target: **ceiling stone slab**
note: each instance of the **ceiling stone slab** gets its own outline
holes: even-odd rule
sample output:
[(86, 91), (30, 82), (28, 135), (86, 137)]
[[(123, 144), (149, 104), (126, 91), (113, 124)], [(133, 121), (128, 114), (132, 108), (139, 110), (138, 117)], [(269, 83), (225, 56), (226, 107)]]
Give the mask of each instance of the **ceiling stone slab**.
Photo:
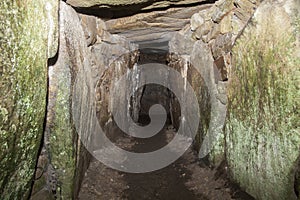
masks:
[(120, 18), (108, 20), (105, 22), (108, 31), (113, 34), (118, 34), (123, 36), (130, 41), (141, 44), (157, 43), (161, 43), (170, 40), (176, 32), (180, 30), (190, 23), (190, 19), (193, 14), (202, 10), (209, 9), (212, 5), (210, 4), (205, 4), (192, 7), (178, 8), (170, 8), (166, 10), (160, 11), (154, 11), (147, 13), (142, 13), (131, 16)]
[(163, 8), (174, 5), (184, 5), (198, 3), (206, 1), (204, 0), (160, 0), (156, 1), (152, 0), (135, 0), (131, 1), (125, 0), (67, 0), (66, 2), (72, 6), (75, 7), (85, 8), (94, 7), (108, 7), (106, 8), (115, 7), (131, 6), (135, 5), (138, 6), (142, 10), (146, 10), (158, 8)]

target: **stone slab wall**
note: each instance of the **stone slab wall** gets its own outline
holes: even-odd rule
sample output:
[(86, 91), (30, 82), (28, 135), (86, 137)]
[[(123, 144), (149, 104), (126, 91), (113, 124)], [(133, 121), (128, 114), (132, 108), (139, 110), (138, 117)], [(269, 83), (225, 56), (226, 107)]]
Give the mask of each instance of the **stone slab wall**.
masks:
[(18, 1), (4, 0), (0, 2), (0, 50), (1, 54), (0, 63), (0, 142), (1, 149), (0, 154), (0, 199), (25, 199), (29, 196), (34, 177), (35, 167), (38, 153), (42, 139), (46, 105), (47, 83), (47, 59), (52, 57), (56, 54), (58, 46), (58, 28), (57, 24), (58, 20), (58, 0), (42, 1), (38, 0), (28, 1)]
[[(299, 127), (299, 68), (300, 64), (299, 53), (299, 1), (288, 0), (280, 1), (266, 1), (259, 6), (249, 24), (236, 42), (232, 50), (233, 66), (230, 71), (229, 78), (228, 96), (229, 100), (226, 130), (226, 157), (232, 177), (243, 189), (258, 199), (296, 199), (294, 188), (295, 173), (298, 163), (300, 142)], [(299, 189), (299, 183), (295, 187)]]

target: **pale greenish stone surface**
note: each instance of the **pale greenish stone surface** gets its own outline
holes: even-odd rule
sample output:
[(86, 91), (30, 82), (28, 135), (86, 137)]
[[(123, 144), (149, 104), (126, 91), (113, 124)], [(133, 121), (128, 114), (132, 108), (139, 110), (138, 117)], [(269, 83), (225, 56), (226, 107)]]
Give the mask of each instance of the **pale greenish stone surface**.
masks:
[[(41, 197), (48, 200), (56, 198), (59, 199), (74, 199), (79, 190), (80, 182), (89, 163), (89, 158), (86, 152), (81, 145), (74, 124), (72, 113), (73, 96), (75, 91), (74, 81), (77, 76), (77, 70), (83, 69), (83, 60), (85, 57), (87, 65), (89, 65), (89, 56), (83, 30), (82, 30), (78, 16), (74, 9), (60, 1), (59, 40), (59, 50), (55, 61), (49, 65), (48, 103), (44, 143), (45, 151), (47, 151), (47, 161), (54, 169), (46, 171), (47, 175), (44, 176), (36, 182), (32, 195), (32, 200), (40, 200), (41, 196), (49, 195), (46, 197)], [(82, 101), (75, 106), (75, 109), (80, 109)], [(86, 96), (83, 96), (83, 101), (86, 102)], [(80, 80), (80, 83), (85, 83), (85, 80)], [(79, 93), (82, 94), (84, 91), (80, 89)], [(82, 119), (88, 121), (88, 118)], [(40, 159), (41, 162), (43, 156)], [(54, 180), (53, 182), (48, 180)]]
[[(87, 153), (82, 147), (76, 130), (74, 124), (74, 116), (72, 116), (72, 106), (74, 93), (77, 92), (82, 95), (82, 100), (73, 106), (76, 110), (81, 109), (81, 106), (86, 105), (87, 100), (87, 96), (84, 89), (80, 90), (73, 84), (77, 78), (78, 71), (83, 71), (83, 68), (88, 68), (90, 71), (90, 57), (81, 25), (77, 14), (74, 9), (63, 2), (60, 2), (60, 27), (59, 50), (57, 60), (54, 65), (49, 66), (49, 85), (48, 108), (45, 136), (47, 150), (50, 155), (50, 162), (54, 169), (57, 180), (56, 193), (58, 199), (74, 199), (78, 191), (78, 187), (89, 162)], [(89, 122), (89, 118), (85, 115), (82, 120)], [(84, 85), (86, 80), (82, 79), (78, 81)], [(89, 110), (84, 108), (82, 114)], [(87, 131), (87, 135), (94, 132)], [(85, 137), (80, 138), (85, 140)]]
[(299, 156), (300, 137), (299, 130), (299, 94), (300, 60), (295, 53), (297, 47), (296, 42), (300, 32), (299, 25), (299, 6), (297, 8), (296, 1), (283, 1), (284, 6), (280, 3), (275, 3), (271, 1), (264, 1), (255, 12), (252, 22), (238, 40), (233, 49), (234, 66), (230, 75), (230, 82), (228, 94), (229, 98), (229, 103), (226, 130), (226, 156), (230, 172), (234, 180), (247, 192), (258, 199), (271, 200), (295, 199), (294, 186), (294, 178), (296, 163)]
[(53, 104), (48, 107), (47, 126), (50, 133), (49, 138), (49, 147), (51, 159), (51, 163), (55, 170), (56, 175), (58, 179), (58, 187), (57, 189), (58, 197), (62, 199), (72, 199), (74, 183), (76, 163), (76, 155), (77, 135), (73, 128), (70, 107), (71, 109), (71, 63), (70, 63), (62, 58), (56, 65), (50, 68), (54, 68), (53, 75), (50, 79), (50, 84), (49, 93), (51, 98), (48, 100)]
[[(38, 150), (40, 145), (45, 114), (46, 95), (47, 87), (47, 42), (48, 36), (47, 16), (45, 8), (46, 1), (36, 0), (27, 2), (11, 0), (1, 0), (0, 5), (0, 52), (1, 56), (0, 61), (0, 145), (2, 149), (0, 152), (0, 199), (26, 199), (29, 194), (35, 168)], [(57, 5), (57, 1), (47, 1), (48, 5)]]

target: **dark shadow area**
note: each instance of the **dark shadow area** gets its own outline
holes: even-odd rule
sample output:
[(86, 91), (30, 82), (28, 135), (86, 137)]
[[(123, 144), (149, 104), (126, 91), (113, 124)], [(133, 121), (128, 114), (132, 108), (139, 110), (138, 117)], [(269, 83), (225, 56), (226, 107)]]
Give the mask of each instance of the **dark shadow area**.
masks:
[[(30, 187), (31, 189), (28, 196), (31, 198), (33, 194), (33, 189), (36, 182), (37, 181), (43, 176), (47, 169), (44, 167), (39, 166), (39, 162), (38, 162), (44, 155), (43, 148), (45, 148), (45, 135), (47, 120), (47, 113), (49, 101), (49, 74), (47, 77), (47, 90), (45, 100), (46, 98), (45, 111), (43, 126), (43, 133), (41, 138), (40, 139), (40, 144), (37, 155), (36, 160), (34, 176), (31, 183)], [(59, 50), (58, 49), (54, 57), (48, 59), (47, 62), (47, 68), (51, 67), (49, 66), (54, 66), (58, 60), (59, 53)], [(49, 155), (46, 156), (49, 157)]]
[(153, 41), (145, 41), (143, 42), (137, 43), (139, 46), (139, 50), (140, 54), (139, 56), (138, 63), (139, 65), (153, 63), (167, 64), (167, 58), (169, 51), (169, 49), (168, 44), (169, 46), (169, 41), (159, 41), (161, 42)]
[[(140, 107), (138, 119), (136, 123), (140, 126), (146, 126), (152, 122), (149, 116), (149, 110), (154, 104), (158, 104), (162, 105), (165, 109), (167, 114), (167, 118), (164, 127), (167, 129), (172, 129), (173, 131), (177, 131), (172, 124), (173, 122), (171, 118), (170, 107), (178, 107), (175, 109), (179, 111), (178, 117), (180, 114), (180, 106), (179, 102), (176, 97), (171, 103), (169, 99), (175, 96), (170, 90), (160, 85), (154, 84), (149, 84), (142, 87), (143, 92), (139, 92), (142, 96), (140, 100)], [(132, 137), (127, 134), (121, 130), (113, 120), (107, 127), (105, 132), (107, 137), (118, 146), (123, 149), (137, 153), (142, 153), (151, 152), (159, 149), (163, 147), (168, 144), (167, 139), (173, 139), (175, 132), (169, 132), (167, 133), (163, 130), (153, 136), (149, 138), (140, 138)], [(176, 124), (180, 124), (179, 123), (180, 118), (176, 118)], [(118, 141), (122, 141), (120, 146)], [(131, 144), (135, 144), (133, 149)]]
[[(196, 194), (188, 188), (185, 184), (192, 176), (191, 172), (190, 172), (185, 169), (185, 165), (192, 160), (187, 160), (185, 156), (183, 156), (172, 164), (162, 169), (152, 172), (138, 174), (124, 173), (124, 179), (129, 187), (123, 193), (122, 198), (126, 199), (135, 200), (157, 199), (162, 200), (184, 200), (182, 199), (194, 200), (199, 199), (204, 200), (208, 200), (208, 198), (200, 194)], [(156, 137), (156, 140), (151, 143), (147, 143), (135, 145), (132, 147), (135, 152), (149, 152), (155, 146), (159, 146), (159, 144), (168, 144), (167, 138), (160, 137)], [(161, 131), (166, 133), (161, 135), (166, 135), (170, 131), (166, 130)]]
[[(231, 188), (231, 195), (233, 199), (248, 200), (254, 200), (256, 199), (241, 189), (239, 185), (238, 184), (233, 182), (227, 181), (225, 185), (223, 186), (230, 188)], [(226, 180), (230, 180), (229, 174), (227, 170), (228, 168), (228, 166), (226, 160), (223, 160), (215, 170), (216, 171), (214, 175), (215, 180), (220, 180), (218, 179)], [(206, 157), (199, 162), (202, 163), (201, 167), (210, 167), (211, 169), (211, 165), (209, 164), (208, 157)]]
[(112, 19), (130, 16), (133, 15), (142, 13), (146, 13), (156, 11), (163, 11), (170, 8), (192, 7), (202, 5), (208, 4), (212, 4), (217, 0), (208, 0), (200, 2), (188, 4), (186, 5), (172, 5), (161, 8), (156, 8), (144, 10), (144, 8), (150, 6), (157, 1), (154, 0), (146, 2), (137, 4), (129, 4), (125, 6), (112, 6), (108, 7), (108, 5), (102, 4), (102, 5), (85, 8), (85, 7), (74, 8), (78, 13), (82, 13), (83, 14), (96, 16), (103, 19)]
[(294, 175), (294, 191), (297, 198), (298, 199), (300, 199), (300, 156), (299, 156), (296, 163)]
[[(148, 84), (141, 87), (136, 90), (134, 96), (131, 97), (130, 106), (132, 109), (134, 106), (133, 101), (139, 101), (138, 116), (136, 122), (139, 126), (146, 126), (152, 122), (149, 116), (149, 110), (153, 105), (158, 104), (162, 105), (164, 107), (167, 114), (167, 119), (165, 124), (165, 128), (173, 129), (173, 124), (179, 124), (180, 117), (181, 113), (179, 101), (178, 100), (173, 92), (167, 88), (161, 85), (155, 84)], [(165, 131), (161, 131), (152, 137), (144, 139), (132, 137), (125, 133), (120, 129), (119, 129), (114, 120), (107, 126), (106, 132), (106, 136), (119, 147), (129, 151), (132, 151), (136, 153), (142, 153), (151, 152), (159, 149), (167, 145), (167, 138), (173, 138), (174, 134), (166, 135)], [(140, 54), (138, 62), (138, 65), (154, 63), (166, 64), (167, 60), (168, 47), (168, 43), (166, 42), (162, 44), (153, 43), (149, 43), (141, 45)], [(118, 146), (118, 140), (123, 142), (128, 144), (126, 145)], [(130, 114), (132, 119), (136, 119), (134, 116), (133, 110), (130, 110)], [(172, 117), (173, 115), (172, 110), (176, 110), (176, 117)], [(135, 148), (134, 148), (129, 144), (134, 144)], [(160, 47), (162, 49), (157, 49)]]
[(166, 125), (180, 124), (180, 118), (174, 119), (177, 121), (173, 123), (172, 119), (171, 114), (172, 116), (172, 110), (174, 110), (175, 106), (177, 111), (178, 109), (178, 116), (180, 116), (181, 115), (180, 106), (179, 102), (175, 95), (172, 91), (165, 87), (157, 84), (148, 84), (140, 88), (141, 92), (139, 116), (138, 121), (139, 125), (144, 126), (150, 124), (151, 120), (148, 114), (151, 107), (156, 104), (160, 104), (161, 105), (165, 108), (167, 115)]

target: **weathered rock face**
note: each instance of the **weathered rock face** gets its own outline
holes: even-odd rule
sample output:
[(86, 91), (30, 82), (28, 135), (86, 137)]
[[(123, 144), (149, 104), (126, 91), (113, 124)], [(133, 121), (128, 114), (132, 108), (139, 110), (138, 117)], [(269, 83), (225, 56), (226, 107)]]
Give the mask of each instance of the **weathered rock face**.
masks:
[[(112, 33), (117, 33), (130, 41), (138, 43), (141, 50), (154, 49), (157, 51), (167, 51), (165, 43), (171, 40), (169, 46), (170, 56), (169, 61), (171, 66), (181, 72), (182, 76), (186, 76), (193, 85), (195, 91), (202, 91), (198, 95), (202, 108), (201, 112), (206, 114), (202, 117), (203, 121), (200, 125), (199, 141), (202, 142), (207, 131), (215, 133), (222, 132), (226, 111), (226, 106), (227, 100), (225, 92), (228, 78), (228, 70), (231, 64), (231, 59), (230, 52), (233, 44), (236, 38), (244, 28), (258, 4), (255, 0), (243, 3), (236, 1), (219, 1), (214, 5), (205, 5), (188, 8), (172, 8), (165, 11), (156, 11), (149, 13), (138, 14), (133, 16), (109, 20), (105, 22), (107, 30)], [(102, 113), (104, 121), (100, 124), (105, 125), (106, 117), (110, 115), (108, 99), (110, 98), (109, 89), (114, 84), (111, 80), (120, 77), (113, 72), (107, 72), (106, 79), (108, 81), (100, 80), (99, 91), (104, 88), (108, 88), (106, 93), (103, 89), (100, 101), (104, 107), (99, 107), (99, 113)], [(216, 163), (224, 158), (224, 135), (217, 134), (219, 138), (223, 138), (219, 144), (211, 144), (211, 142), (205, 142), (215, 146), (215, 152), (210, 154), (212, 158)], [(182, 67), (191, 65), (191, 61), (196, 64), (189, 67), (185, 72)], [(203, 154), (207, 154), (211, 146), (207, 146)], [(178, 118), (176, 108), (173, 112), (174, 118)], [(190, 31), (188, 27), (189, 20), (192, 15)], [(194, 70), (202, 71), (197, 76)], [(106, 44), (95, 45), (95, 49), (101, 46)], [(218, 140), (215, 136), (209, 140)], [(198, 58), (203, 54), (204, 60)], [(192, 74), (191, 76), (184, 75), (185, 73)], [(185, 27), (180, 33), (176, 32)], [(135, 104), (138, 110), (140, 105)], [(114, 48), (107, 44), (108, 48)], [(108, 86), (104, 87), (103, 82)], [(240, 11), (244, 14), (242, 17)], [(206, 49), (204, 53), (202, 48)], [(197, 42), (194, 40), (202, 40)], [(208, 58), (212, 55), (212, 59)], [(213, 110), (209, 110), (212, 106)]]
[[(44, 145), (38, 163), (36, 177), (40, 177), (34, 185), (31, 199), (35, 200), (42, 199), (49, 199), (60, 198), (71, 199), (75, 196), (73, 191), (76, 181), (78, 185), (79, 180), (87, 166), (89, 162), (89, 157), (80, 144), (77, 133), (75, 129), (71, 109), (73, 100), (71, 97), (73, 94), (74, 80), (78, 73), (84, 70), (87, 74), (91, 75), (90, 71), (85, 69), (90, 67), (88, 62), (84, 62), (84, 59), (89, 60), (90, 56), (83, 30), (80, 25), (78, 14), (70, 7), (61, 2), (60, 7), (60, 34), (58, 54), (53, 63), (49, 63), (49, 78), (48, 101), (46, 124), (44, 141)], [(82, 90), (83, 93), (86, 93), (88, 98), (89, 91)], [(88, 114), (91, 111), (86, 108)]]
[(155, 11), (148, 13), (144, 13), (138, 14), (128, 17), (119, 18), (106, 21), (107, 28), (109, 32), (113, 33), (117, 33), (125, 37), (129, 40), (138, 43), (165, 42), (169, 41), (176, 31), (180, 30), (188, 24), (192, 15), (200, 10), (208, 9), (211, 5), (202, 5), (186, 8), (172, 8), (162, 11)]
[[(200, 121), (196, 145), (202, 145), (201, 156), (202, 157), (210, 154), (212, 162), (214, 155), (211, 151), (220, 137), (222, 135), (216, 133), (220, 133), (224, 124), (226, 112), (226, 106), (225, 83), (221, 81), (215, 83), (215, 79), (213, 63), (213, 58), (209, 46), (200, 41), (193, 41), (189, 36), (193, 33), (187, 29), (187, 30), (177, 34), (170, 43), (170, 51), (172, 54), (170, 65), (181, 70), (182, 70), (183, 63), (188, 63), (187, 72), (188, 76), (184, 76), (192, 85), (194, 90), (197, 94), (198, 102), (200, 110)], [(220, 94), (224, 96), (225, 104), (217, 98)], [(217, 89), (223, 87), (222, 91)], [(209, 138), (204, 139), (208, 134)], [(218, 151), (222, 151), (222, 149), (218, 149)], [(186, 103), (188, 106), (188, 101)]]
[[(103, 98), (98, 106), (101, 110), (98, 121), (106, 123), (109, 115), (109, 102), (104, 100), (112, 96), (108, 93), (104, 92), (107, 87), (107, 82), (114, 84), (113, 79), (126, 71), (127, 66), (132, 66), (135, 61), (131, 60), (130, 51), (134, 52), (134, 46), (121, 37), (108, 33), (103, 21), (92, 16), (80, 15), (71, 7), (62, 2), (60, 3), (60, 33), (59, 50), (58, 55), (54, 63), (50, 63), (49, 70), (49, 86), (47, 115), (44, 146), (38, 164), (38, 169), (44, 169), (44, 173), (38, 170), (35, 177), (40, 177), (34, 186), (31, 199), (51, 199), (55, 198), (71, 199), (76, 197), (82, 179), (89, 163), (90, 156), (85, 148), (92, 148), (93, 134), (99, 131), (95, 125), (96, 109), (94, 105), (99, 97), (95, 95), (94, 90), (103, 82), (101, 94)], [(83, 146), (89, 143), (90, 146)], [(118, 62), (113, 63), (116, 59)]]
[[(300, 58), (297, 50), (299, 46), (299, 12), (300, 6), (297, 0), (284, 0), (282, 1), (264, 1), (257, 9), (252, 20), (234, 46), (232, 53), (234, 63), (229, 76), (230, 83), (228, 93), (229, 100), (226, 130), (226, 150), (227, 160), (232, 177), (243, 188), (257, 199), (296, 199), (294, 188), (295, 171), (298, 165), (300, 137), (299, 132), (299, 68)], [(299, 195), (299, 178), (295, 184), (296, 191)]]
[[(217, 165), (225, 158), (224, 151), (225, 145), (224, 135), (222, 130), (225, 121), (227, 100), (226, 91), (228, 76), (228, 71), (231, 66), (231, 54), (232, 44), (247, 24), (258, 4), (256, 1), (246, 1), (241, 5), (240, 1), (223, 1), (218, 1), (212, 6), (210, 6), (205, 9), (201, 9), (192, 16), (189, 25), (173, 36), (170, 42), (170, 53), (180, 58), (191, 63), (189, 70), (194, 70), (193, 76), (202, 79), (202, 82), (196, 84), (194, 90), (197, 91), (201, 88), (201, 94), (198, 94), (200, 108), (203, 115), (199, 118), (203, 120), (199, 126), (198, 145), (202, 145), (200, 156), (208, 155), (213, 164)], [(238, 13), (240, 12), (244, 13), (243, 19)], [(180, 63), (178, 67), (183, 67)], [(192, 79), (188, 81), (194, 83)], [(233, 25), (236, 28), (233, 30)]]
[(42, 1), (28, 1), (28, 2), (4, 0), (0, 2), (0, 50), (1, 54), (0, 65), (0, 141), (1, 148), (0, 155), (0, 199), (27, 199), (32, 185), (37, 157), (43, 131), (43, 124), (45, 116), (47, 83), (47, 59), (54, 56), (57, 51), (57, 40), (58, 0)]
[[(125, 105), (123, 101), (114, 102), (115, 95), (122, 97), (127, 99), (128, 94), (126, 90), (123, 88), (116, 93), (113, 92), (113, 90), (116, 85), (116, 83), (122, 76), (127, 74), (131, 69), (137, 72), (135, 67), (134, 69), (134, 65), (137, 61), (137, 54), (135, 45), (130, 47), (128, 42), (124, 38), (118, 37), (119, 40), (122, 41), (125, 46), (120, 46), (121, 43), (117, 43), (114, 45), (104, 43), (100, 44), (94, 46), (94, 50), (95, 56), (98, 56), (100, 52), (106, 62), (101, 65), (97, 66), (99, 72), (99, 78), (94, 80), (97, 80), (96, 91), (97, 99), (96, 97), (97, 105), (97, 116), (99, 120), (101, 127), (105, 129), (109, 128), (113, 119), (112, 113), (112, 109), (114, 108), (113, 104), (118, 105), (126, 110), (129, 105)], [(134, 82), (136, 81), (134, 76), (129, 76), (127, 80), (129, 82)], [(137, 102), (133, 102), (135, 105), (135, 109), (139, 109)], [(111, 56), (111, 52), (108, 51), (108, 48), (114, 52), (114, 56)], [(138, 81), (136, 87), (140, 87)], [(126, 123), (126, 120), (125, 121), (122, 123)], [(137, 114), (134, 115), (137, 116)]]
[(113, 8), (119, 7), (124, 9), (124, 5), (126, 8), (130, 8), (132, 5), (132, 8), (137, 8), (140, 10), (147, 10), (157, 8), (164, 8), (173, 5), (184, 5), (196, 3), (199, 3), (199, 0), (178, 0), (174, 1), (162, 0), (157, 1), (141, 0), (130, 1), (122, 0), (112, 0), (114, 1), (108, 0), (67, 0), (66, 2), (71, 5), (75, 7), (101, 7), (114, 9)]
[[(226, 160), (232, 179), (249, 193), (258, 199), (292, 199), (300, 193), (299, 148), (300, 141), (299, 130), (298, 103), (300, 50), (299, 20), (300, 4), (298, 0), (281, 0), (275, 2), (268, 0), (261, 4), (259, 0), (229, 0), (209, 1), (205, 3), (193, 0), (173, 1), (157, 1), (139, 0), (135, 1), (77, 0), (68, 0), (60, 3), (60, 21), (58, 17), (58, 1), (33, 1), (25, 4), (5, 0), (0, 3), (0, 49), (2, 57), (0, 61), (0, 144), (4, 147), (0, 154), (0, 199), (26, 199), (30, 192), (37, 155), (42, 136), (44, 119), (46, 117), (44, 145), (38, 161), (32, 199), (75, 198), (85, 171), (88, 166), (90, 156), (82, 143), (93, 145), (98, 142), (92, 134), (99, 131), (99, 126), (111, 134), (115, 125), (112, 113), (113, 104), (130, 110), (133, 120), (137, 122), (140, 116), (148, 113), (149, 106), (154, 103), (161, 103), (167, 107), (173, 125), (178, 128), (181, 109), (186, 109), (191, 103), (188, 98), (184, 98), (184, 104), (180, 109), (176, 98), (164, 88), (144, 87), (135, 93), (129, 105), (120, 100), (114, 101), (116, 96), (126, 100), (130, 94), (123, 88), (114, 92), (117, 81), (124, 75), (132, 73), (126, 77), (127, 83), (133, 83), (130, 92), (143, 85), (139, 79), (140, 73), (137, 63), (161, 61), (180, 73), (185, 82), (189, 82), (197, 96), (201, 115), (198, 132), (195, 144), (200, 148), (200, 157), (208, 155), (213, 164), (218, 165), (222, 160)], [(108, 19), (104, 21), (92, 15), (78, 14), (79, 11), (97, 15), (96, 11), (108, 11)], [(48, 100), (46, 115), (47, 70), (49, 77)], [(98, 117), (100, 126), (96, 125), (95, 118)], [(166, 81), (170, 78), (168, 74), (164, 74)], [(183, 90), (182, 97), (188, 96)], [(58, 39), (58, 20), (60, 30)], [(184, 8), (177, 5), (189, 5)], [(124, 118), (123, 124), (129, 122)], [(162, 10), (155, 8), (167, 8)]]
[[(218, 45), (218, 40), (220, 41), (219, 37), (230, 33), (232, 38), (229, 38), (228, 43), (231, 44), (230, 40), (234, 41), (235, 39), (241, 32), (251, 17), (255, 9), (259, 4), (259, 0), (250, 1), (250, 0), (241, 1), (237, 0), (219, 0), (211, 7), (209, 9), (201, 10), (193, 15), (191, 19), (191, 30), (194, 32), (192, 36), (196, 39), (200, 39), (206, 43), (208, 43), (212, 46), (214, 45)], [(213, 58), (216, 58), (215, 54)]]

